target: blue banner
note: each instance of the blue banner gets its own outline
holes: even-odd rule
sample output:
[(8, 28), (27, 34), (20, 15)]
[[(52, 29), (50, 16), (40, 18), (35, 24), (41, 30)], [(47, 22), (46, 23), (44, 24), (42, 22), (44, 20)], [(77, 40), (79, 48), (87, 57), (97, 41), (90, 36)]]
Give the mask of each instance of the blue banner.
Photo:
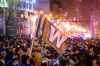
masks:
[(35, 3), (36, 5), (36, 0), (20, 0), (20, 4), (18, 6), (18, 10), (28, 11), (29, 12), (33, 12), (34, 8)]

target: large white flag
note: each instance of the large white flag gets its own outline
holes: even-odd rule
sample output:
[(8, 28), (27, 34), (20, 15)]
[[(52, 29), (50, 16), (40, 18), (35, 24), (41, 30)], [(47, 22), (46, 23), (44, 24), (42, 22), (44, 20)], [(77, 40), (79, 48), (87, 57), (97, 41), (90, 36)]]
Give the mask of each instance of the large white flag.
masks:
[(51, 29), (49, 35), (49, 40), (54, 43), (55, 43), (57, 48), (60, 48), (61, 46), (67, 38), (66, 36), (61, 35), (60, 31), (57, 29), (57, 22), (55, 21), (51, 21)]

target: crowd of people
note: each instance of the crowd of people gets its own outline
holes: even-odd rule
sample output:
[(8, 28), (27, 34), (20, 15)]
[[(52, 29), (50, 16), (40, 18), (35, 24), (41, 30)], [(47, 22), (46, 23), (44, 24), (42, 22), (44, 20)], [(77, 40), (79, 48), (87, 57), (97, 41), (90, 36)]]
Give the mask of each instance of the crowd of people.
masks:
[[(0, 40), (0, 66), (100, 66), (100, 41), (99, 39), (83, 40), (79, 41), (77, 40), (72, 40), (70, 39), (66, 40), (66, 45), (67, 45), (64, 53), (62, 54), (57, 53), (55, 49), (54, 49), (50, 46), (47, 44), (40, 44), (34, 45), (32, 48), (32, 52), (31, 49), (30, 50), (32, 42), (30, 39), (11, 39), (7, 40), (3, 39), (4, 40)], [(31, 55), (30, 53), (31, 51)]]

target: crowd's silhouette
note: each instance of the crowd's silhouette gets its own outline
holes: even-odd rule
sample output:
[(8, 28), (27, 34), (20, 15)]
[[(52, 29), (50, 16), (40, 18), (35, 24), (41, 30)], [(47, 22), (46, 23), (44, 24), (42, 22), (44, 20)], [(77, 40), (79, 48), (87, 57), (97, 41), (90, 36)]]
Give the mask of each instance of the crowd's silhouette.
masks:
[(65, 40), (67, 41), (66, 44), (67, 44), (66, 49), (64, 54), (58, 54), (55, 49), (54, 49), (47, 44), (42, 44), (34, 45), (32, 50), (32, 54), (30, 55), (29, 55), (31, 44), (31, 40), (29, 39), (11, 39), (7, 40), (1, 39), (0, 42), (0, 66), (100, 66), (100, 40), (98, 39), (82, 40), (83, 41), (73, 40)]

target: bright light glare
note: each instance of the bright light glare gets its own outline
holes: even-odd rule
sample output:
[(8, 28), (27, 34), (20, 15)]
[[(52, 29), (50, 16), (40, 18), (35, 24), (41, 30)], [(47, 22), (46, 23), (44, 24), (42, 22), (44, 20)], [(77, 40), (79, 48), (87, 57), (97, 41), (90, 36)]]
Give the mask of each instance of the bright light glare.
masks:
[(91, 38), (91, 35), (88, 30), (76, 24), (71, 24), (71, 23), (67, 21), (68, 22), (63, 21), (65, 22), (62, 21), (61, 23), (61, 20), (57, 20), (56, 25), (55, 25), (58, 30), (64, 35), (67, 36), (71, 36), (69, 37), (73, 36), (77, 36), (82, 34), (86, 34), (85, 37), (87, 38)]
[(38, 15), (33, 15), (35, 16), (31, 16), (30, 20), (35, 23), (38, 17)]
[(92, 35), (89, 33), (84, 34), (83, 37), (82, 35), (83, 39), (88, 39), (92, 38)]
[(45, 17), (46, 17), (48, 21), (53, 21), (51, 20), (52, 18), (52, 14), (50, 13), (49, 15), (45, 15)]
[(44, 14), (44, 10), (43, 12), (42, 10), (38, 13), (43, 14)]
[[(25, 0), (25, 2), (30, 3), (31, 3), (35, 4), (36, 2), (36, 0)], [(24, 0), (22, 0), (22, 1), (23, 1)]]
[(32, 0), (35, 5), (36, 1), (37, 0)]

